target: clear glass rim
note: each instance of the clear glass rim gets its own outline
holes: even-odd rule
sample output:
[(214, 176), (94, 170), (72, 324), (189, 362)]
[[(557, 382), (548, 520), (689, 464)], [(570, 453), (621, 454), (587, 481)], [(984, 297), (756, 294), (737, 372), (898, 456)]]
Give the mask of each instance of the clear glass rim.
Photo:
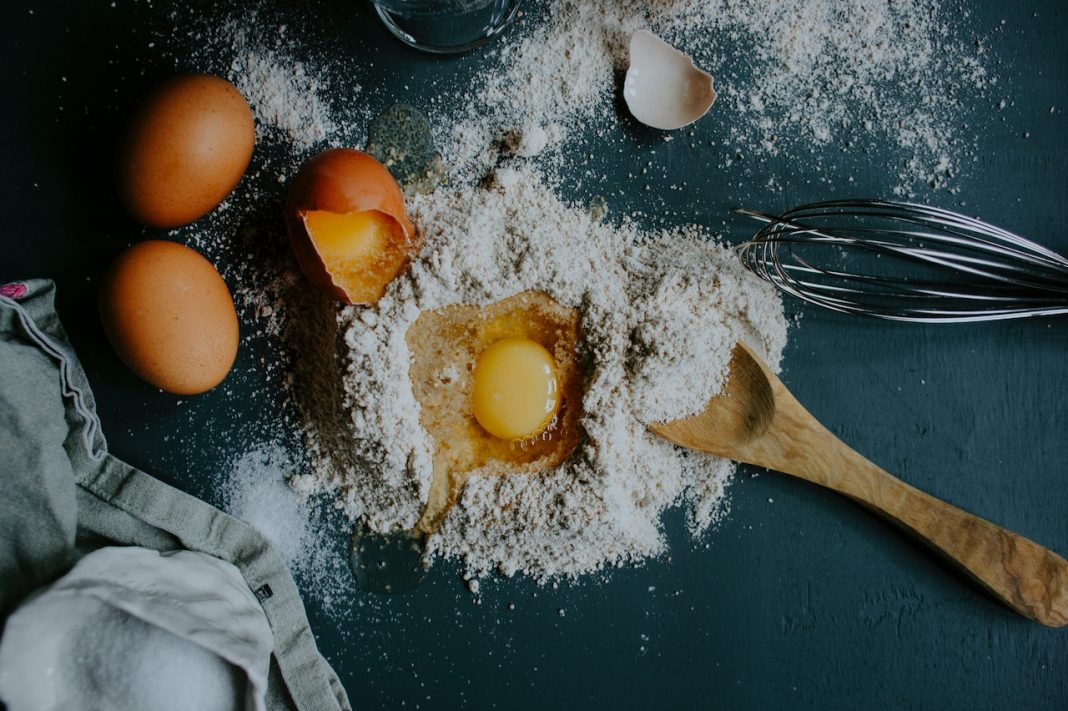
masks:
[(371, 3), (384, 26), (399, 40), (407, 46), (425, 53), (441, 55), (446, 54), (458, 54), (470, 51), (494, 39), (512, 24), (517, 15), (521, 3), (516, 0), (502, 21), (488, 33), (470, 42), (458, 45), (445, 46), (431, 45), (420, 42), (402, 29), (393, 21), (392, 17), (376, 3)]

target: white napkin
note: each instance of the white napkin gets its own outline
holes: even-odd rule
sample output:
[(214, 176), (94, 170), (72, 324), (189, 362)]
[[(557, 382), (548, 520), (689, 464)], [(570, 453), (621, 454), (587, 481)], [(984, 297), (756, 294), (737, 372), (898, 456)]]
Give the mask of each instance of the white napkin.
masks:
[(136, 547), (103, 548), (86, 556), (63, 578), (25, 602), (7, 621), (0, 647), (0, 697), (12, 711), (41, 711), (70, 708), (184, 710), (240, 709), (262, 711), (273, 642), (267, 619), (236, 566), (194, 551), (159, 552)]

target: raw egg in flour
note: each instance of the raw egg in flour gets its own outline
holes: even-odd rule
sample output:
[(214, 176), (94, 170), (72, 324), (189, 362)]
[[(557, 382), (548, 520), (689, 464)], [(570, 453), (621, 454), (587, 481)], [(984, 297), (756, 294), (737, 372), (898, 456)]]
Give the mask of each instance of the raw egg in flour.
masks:
[(300, 266), (311, 281), (345, 303), (368, 304), (376, 302), (390, 283), (406, 266), (420, 246), (414, 227), (407, 216), (400, 188), (388, 170), (372, 156), (358, 150), (342, 148), (327, 151), (312, 158), (302, 167), (290, 186), (286, 212), (286, 219), (291, 243)]
[(165, 241), (146, 241), (129, 248), (116, 259), (102, 283), (99, 305), (104, 330), (119, 357), (139, 376), (151, 385), (175, 394), (196, 394), (209, 390), (224, 379), (234, 362), (238, 346), (238, 320), (229, 290), (214, 266), (196, 251), (177, 243)]
[(433, 440), (433, 476), (427, 506), (418, 528), (424, 532), (434, 531), (470, 476), (538, 472), (566, 461), (580, 440), (582, 377), (576, 351), (581, 335), (578, 313), (539, 291), (526, 291), (487, 306), (453, 305), (422, 313), (405, 334), (412, 356), (409, 372), (414, 394), (421, 407), (421, 423)]
[(494, 342), (479, 355), (472, 378), (472, 413), (481, 426), (494, 436), (509, 440), (529, 437), (545, 429), (555, 415), (559, 405), (559, 394), (555, 363), (551, 354), (536, 341), (523, 337), (511, 337)]
[(134, 217), (151, 227), (170, 228), (190, 223), (215, 208), (230, 194), (245, 172), (252, 154), (255, 138), (254, 120), (248, 103), (233, 85), (220, 77), (207, 75), (181, 75), (160, 86), (144, 103), (132, 122), (119, 158), (118, 185), (121, 196)]

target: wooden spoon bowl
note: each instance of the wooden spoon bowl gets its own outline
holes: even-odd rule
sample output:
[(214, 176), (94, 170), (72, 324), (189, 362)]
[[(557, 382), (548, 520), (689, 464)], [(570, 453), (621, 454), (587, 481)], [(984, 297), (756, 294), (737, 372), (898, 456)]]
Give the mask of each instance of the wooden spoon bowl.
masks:
[(724, 391), (710, 399), (702, 412), (687, 418), (648, 426), (653, 433), (684, 447), (787, 473), (842, 493), (889, 519), (938, 551), (996, 597), (1022, 615), (1050, 627), (1060, 627), (1068, 623), (1068, 561), (1028, 539), (964, 511), (904, 483), (849, 448), (807, 412), (763, 362), (745, 344), (737, 344), (733, 352)]

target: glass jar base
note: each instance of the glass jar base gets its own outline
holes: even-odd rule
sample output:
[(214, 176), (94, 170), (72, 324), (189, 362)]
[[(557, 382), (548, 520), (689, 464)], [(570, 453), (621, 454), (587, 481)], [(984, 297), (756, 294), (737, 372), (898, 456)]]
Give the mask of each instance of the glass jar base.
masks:
[[(435, 54), (456, 54), (466, 52), (484, 44), (500, 35), (517, 16), (520, 4), (519, 0), (491, 0), (474, 9), (447, 11), (443, 10), (421, 11), (412, 8), (420, 3), (409, 0), (373, 0), (372, 4), (381, 21), (392, 34), (405, 44), (420, 51)], [(440, 5), (449, 3), (431, 2), (430, 5)], [(468, 7), (473, 3), (467, 2)]]

